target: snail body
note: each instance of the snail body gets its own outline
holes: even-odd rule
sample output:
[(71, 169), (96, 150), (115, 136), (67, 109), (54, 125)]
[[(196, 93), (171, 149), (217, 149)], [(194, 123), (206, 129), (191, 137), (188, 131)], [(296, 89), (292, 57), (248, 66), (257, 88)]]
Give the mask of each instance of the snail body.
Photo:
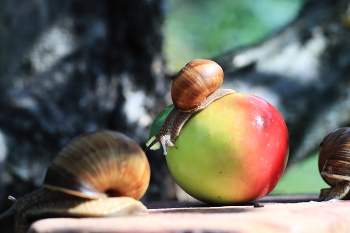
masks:
[(335, 130), (329, 133), (323, 140), (321, 144), (321, 149), (319, 155), (318, 167), (320, 172), (321, 176), (325, 182), (331, 186), (331, 188), (323, 189), (321, 191), (319, 199), (327, 201), (333, 199), (350, 199), (350, 127), (343, 127)]
[(167, 155), (166, 147), (171, 146), (176, 148), (174, 143), (186, 121), (195, 113), (205, 108), (214, 101), (226, 95), (234, 93), (236, 91), (229, 89), (219, 89), (223, 81), (224, 73), (221, 67), (214, 61), (203, 59), (196, 59), (186, 64), (178, 73), (173, 82), (171, 90), (171, 96), (175, 107), (168, 115), (154, 141), (148, 146), (146, 150), (152, 147), (155, 143), (160, 142), (163, 148), (164, 154)]
[(34, 220), (42, 218), (55, 216), (88, 217), (117, 216), (136, 213), (143, 213), (148, 212), (146, 208), (139, 200), (147, 190), (150, 178), (150, 167), (147, 158), (141, 148), (131, 139), (120, 133), (109, 130), (99, 130), (83, 134), (74, 139), (68, 144), (57, 154), (48, 168), (43, 183), (43, 187), (15, 201), (12, 207), (7, 213), (13, 213), (16, 218), (16, 227), (18, 232)]

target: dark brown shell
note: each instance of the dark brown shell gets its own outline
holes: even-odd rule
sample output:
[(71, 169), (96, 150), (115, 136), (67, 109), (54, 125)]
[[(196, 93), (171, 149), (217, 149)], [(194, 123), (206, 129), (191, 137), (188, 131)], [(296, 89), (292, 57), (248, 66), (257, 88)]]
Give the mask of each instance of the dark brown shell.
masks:
[(49, 167), (44, 180), (43, 186), (52, 190), (59, 190), (77, 196), (94, 199), (105, 196), (113, 196), (111, 197), (125, 196), (132, 197), (138, 200), (143, 196), (148, 187), (150, 178), (150, 168), (148, 160), (141, 148), (131, 139), (120, 133), (109, 130), (98, 130), (92, 132), (86, 133), (79, 136), (73, 140), (58, 153)]
[(171, 94), (172, 99), (175, 106), (181, 111), (190, 111), (196, 108), (202, 102), (212, 93), (220, 87), (223, 81), (224, 75), (222, 68), (215, 62), (210, 60), (202, 59), (198, 59), (190, 62), (183, 68), (179, 71), (172, 85)]
[(334, 187), (337, 181), (342, 180), (350, 180), (350, 130), (349, 126), (344, 128), (340, 128), (329, 133), (323, 140), (321, 144), (321, 149), (319, 155), (318, 167), (322, 177), (330, 186)]

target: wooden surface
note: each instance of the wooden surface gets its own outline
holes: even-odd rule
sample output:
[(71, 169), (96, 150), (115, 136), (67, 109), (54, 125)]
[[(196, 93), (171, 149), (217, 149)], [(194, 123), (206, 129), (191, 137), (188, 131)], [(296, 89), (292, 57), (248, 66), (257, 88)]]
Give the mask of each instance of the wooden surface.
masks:
[(317, 196), (282, 196), (266, 197), (260, 200), (243, 205), (233, 206), (216, 206), (210, 205), (200, 202), (162, 202), (146, 203), (149, 210), (149, 214), (123, 217), (105, 218), (84, 218), (80, 219), (66, 218), (48, 219), (40, 220), (32, 224), (28, 232), (139, 232), (236, 232), (245, 233), (266, 232), (270, 233), (279, 232), (335, 232), (339, 233), (346, 232), (350, 232), (350, 201), (339, 201), (317, 202)]

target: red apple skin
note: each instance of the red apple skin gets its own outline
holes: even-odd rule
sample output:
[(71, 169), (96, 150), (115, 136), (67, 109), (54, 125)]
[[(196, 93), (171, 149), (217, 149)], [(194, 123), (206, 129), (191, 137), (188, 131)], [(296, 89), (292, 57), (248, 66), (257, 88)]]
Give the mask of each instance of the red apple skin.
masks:
[(280, 114), (273, 106), (263, 99), (253, 95), (240, 93), (234, 93), (221, 98), (213, 102), (210, 106), (191, 117), (185, 125), (175, 143), (178, 149), (169, 146), (166, 158), (169, 169), (178, 185), (190, 195), (197, 199), (208, 203), (219, 204), (235, 204), (249, 202), (263, 197), (272, 191), (283, 174), (288, 159), (289, 147), (288, 131), (284, 120)]

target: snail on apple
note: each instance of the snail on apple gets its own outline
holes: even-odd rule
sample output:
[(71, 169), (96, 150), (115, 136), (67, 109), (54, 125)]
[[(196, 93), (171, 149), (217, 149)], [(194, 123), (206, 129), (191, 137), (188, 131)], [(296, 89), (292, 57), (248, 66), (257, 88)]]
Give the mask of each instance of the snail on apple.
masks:
[[(287, 162), (289, 151), (288, 131), (283, 118), (277, 110), (266, 101), (254, 95), (239, 93), (229, 89), (218, 89), (222, 82), (224, 74), (220, 66), (212, 61), (200, 59), (189, 62), (178, 74), (173, 83), (171, 93), (174, 106), (165, 119), (154, 139), (147, 147), (152, 149), (154, 144), (158, 142), (162, 145), (169, 169), (178, 185), (193, 197), (205, 202), (219, 204), (233, 204), (251, 201), (267, 195), (276, 185), (283, 173)], [(203, 90), (203, 95), (198, 93)]]
[(235, 92), (234, 90), (228, 89), (218, 89), (222, 84), (224, 75), (223, 71), (219, 65), (214, 61), (203, 59), (197, 59), (186, 64), (178, 73), (172, 85), (171, 92), (171, 97), (175, 107), (173, 109), (169, 114), (156, 137), (148, 146), (146, 150), (152, 147), (155, 143), (160, 142), (162, 146), (165, 156), (167, 153), (166, 147), (171, 146), (176, 148), (174, 142), (179, 135), (181, 129), (188, 119), (195, 113), (205, 108), (214, 101), (224, 96)]

